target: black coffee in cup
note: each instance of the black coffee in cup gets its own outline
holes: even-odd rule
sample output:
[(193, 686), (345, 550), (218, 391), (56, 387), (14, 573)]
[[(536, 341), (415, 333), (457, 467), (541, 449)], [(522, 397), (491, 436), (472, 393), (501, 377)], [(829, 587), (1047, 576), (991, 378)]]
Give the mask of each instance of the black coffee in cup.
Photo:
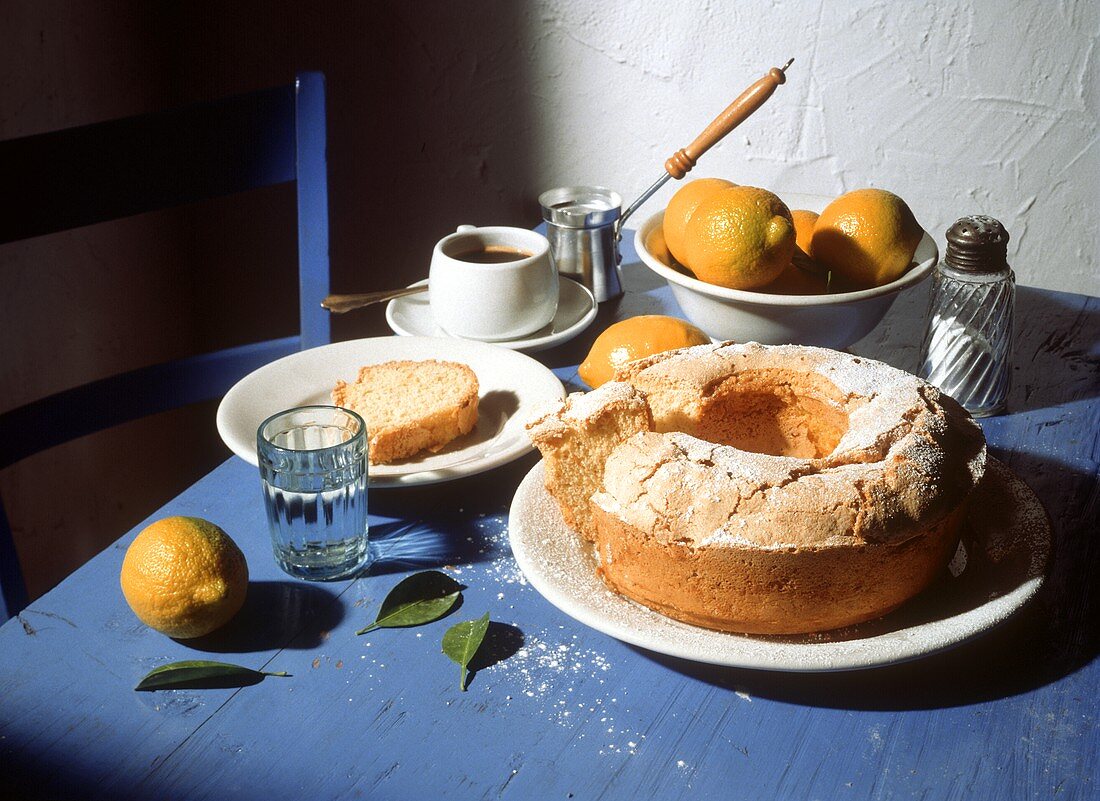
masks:
[(481, 264), (504, 263), (516, 261), (531, 257), (534, 253), (503, 245), (485, 245), (476, 249), (453, 254), (453, 258), (462, 261)]

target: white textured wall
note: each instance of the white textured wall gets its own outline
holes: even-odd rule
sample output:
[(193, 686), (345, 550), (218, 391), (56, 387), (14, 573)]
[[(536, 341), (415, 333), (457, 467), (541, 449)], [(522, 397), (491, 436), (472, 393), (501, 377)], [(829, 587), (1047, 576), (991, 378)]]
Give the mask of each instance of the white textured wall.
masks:
[[(761, 110), (700, 161), (692, 176), (714, 175), (774, 190), (834, 195), (869, 185), (889, 189), (905, 197), (919, 219), (943, 247), (943, 232), (960, 215), (983, 212), (1001, 219), (1011, 233), (1010, 259), (1022, 284), (1100, 295), (1100, 251), (1097, 48), (1100, 31), (1100, 3), (1090, 0), (1012, 2), (1008, 0), (913, 2), (906, 0), (669, 3), (653, 0), (595, 3), (584, 0), (547, 0), (529, 7), (530, 85), (515, 90), (528, 94), (537, 142), (533, 182), (542, 188), (574, 182), (602, 183), (621, 191), (628, 203), (657, 177), (665, 157), (684, 145), (750, 82), (794, 56), (788, 80)], [(677, 184), (670, 185), (642, 213), (662, 206)]]

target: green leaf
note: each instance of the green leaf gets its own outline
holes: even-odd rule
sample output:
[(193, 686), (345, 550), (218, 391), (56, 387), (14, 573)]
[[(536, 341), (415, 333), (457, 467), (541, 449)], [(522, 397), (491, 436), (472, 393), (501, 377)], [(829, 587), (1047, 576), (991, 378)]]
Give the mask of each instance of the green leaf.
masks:
[(489, 614), (488, 613), (475, 620), (461, 622), (451, 627), (444, 635), (442, 641), (442, 650), (445, 655), (460, 666), (460, 689), (466, 692), (466, 683), (468, 671), (468, 666), (482, 643), (487, 632), (489, 624)]
[(381, 627), (407, 627), (425, 624), (440, 618), (450, 610), (461, 595), (462, 585), (449, 576), (439, 571), (429, 570), (414, 574), (399, 582), (384, 599), (374, 622), (356, 633), (360, 635)]
[(158, 667), (148, 673), (134, 689), (138, 691), (148, 691), (162, 689), (208, 689), (249, 686), (263, 680), (265, 676), (287, 677), (291, 674), (284, 672), (264, 672), (227, 663), (211, 661), (192, 660), (175, 662)]

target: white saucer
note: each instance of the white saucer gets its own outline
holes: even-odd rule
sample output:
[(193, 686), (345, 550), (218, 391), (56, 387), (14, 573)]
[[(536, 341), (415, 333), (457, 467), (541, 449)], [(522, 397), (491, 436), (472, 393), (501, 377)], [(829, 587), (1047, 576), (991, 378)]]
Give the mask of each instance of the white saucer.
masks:
[(256, 429), (260, 423), (274, 412), (303, 405), (331, 403), (331, 391), (338, 379), (354, 380), (361, 366), (396, 360), (441, 359), (462, 362), (473, 370), (479, 381), (479, 417), (475, 429), (435, 453), (424, 453), (401, 462), (369, 466), (369, 479), (371, 487), (396, 487), (436, 483), (476, 474), (519, 458), (533, 449), (524, 427), (536, 407), (565, 397), (565, 389), (551, 371), (533, 358), (483, 343), (451, 339), (389, 336), (340, 342), (296, 353), (262, 367), (242, 379), (224, 396), (217, 413), (217, 426), (222, 439), (235, 454), (256, 466)]
[(1005, 466), (990, 457), (984, 477), (972, 497), (959, 551), (948, 570), (922, 593), (882, 619), (824, 634), (782, 637), (737, 635), (701, 628), (666, 617), (611, 591), (598, 576), (592, 547), (564, 523), (558, 505), (544, 487), (543, 461), (535, 465), (518, 487), (509, 512), (509, 539), (515, 558), (531, 585), (553, 605), (582, 623), (622, 641), (666, 655), (723, 666), (783, 671), (814, 672), (859, 669), (898, 663), (953, 647), (998, 625), (1035, 595), (1042, 583), (1052, 535), (1048, 516), (1033, 492)]
[[(575, 281), (559, 276), (559, 304), (555, 317), (547, 326), (523, 338), (490, 343), (508, 349), (529, 352), (543, 350), (567, 341), (582, 332), (596, 316), (598, 306), (591, 292)], [(436, 324), (430, 308), (430, 295), (430, 291), (391, 300), (386, 306), (386, 320), (392, 330), (398, 335), (407, 336), (450, 337)], [(409, 286), (422, 286), (427, 284), (426, 278)]]

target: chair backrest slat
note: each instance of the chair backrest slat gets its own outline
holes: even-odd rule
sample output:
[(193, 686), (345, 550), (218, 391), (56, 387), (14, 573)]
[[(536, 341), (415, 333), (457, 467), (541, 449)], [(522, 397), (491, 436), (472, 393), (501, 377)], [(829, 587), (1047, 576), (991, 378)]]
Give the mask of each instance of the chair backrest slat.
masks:
[(244, 375), (270, 362), (300, 350), (300, 340), (297, 336), (255, 343), (137, 369), (62, 391), (0, 415), (0, 470), (38, 452), (86, 435), (148, 415), (170, 410), (223, 395)]
[(320, 73), (304, 73), (296, 80), (296, 124), (298, 195), (299, 294), (302, 349), (316, 347), (331, 342), (330, 314), (321, 308), (320, 303), (329, 293), (329, 227), (327, 197), (326, 119), (324, 79)]
[(0, 216), (0, 244), (294, 180), (297, 159), (293, 87), (286, 86), (192, 106), (6, 141), (0, 147), (0, 184), (19, 187), (20, 201)]

